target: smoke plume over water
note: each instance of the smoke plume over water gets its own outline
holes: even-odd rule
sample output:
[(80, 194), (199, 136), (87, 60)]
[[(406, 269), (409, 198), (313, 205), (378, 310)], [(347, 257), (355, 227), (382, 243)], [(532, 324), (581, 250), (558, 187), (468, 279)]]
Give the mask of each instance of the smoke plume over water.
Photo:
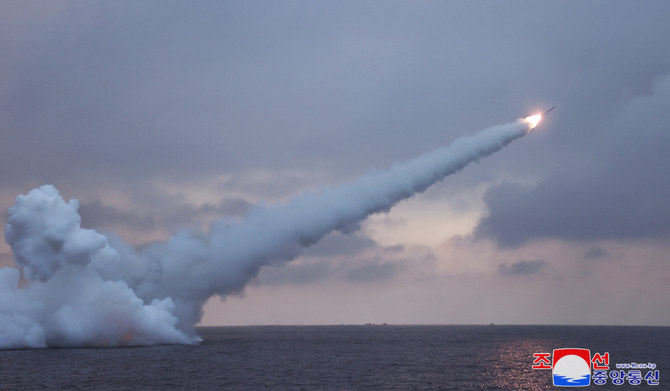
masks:
[[(156, 243), (139, 250), (124, 243), (117, 237), (82, 228), (76, 199), (66, 202), (55, 187), (46, 185), (17, 197), (15, 205), (10, 208), (5, 237), (13, 252), (18, 268), (0, 268), (0, 348), (140, 345), (173, 343), (194, 344), (201, 340), (194, 331), (202, 315), (202, 305), (213, 295), (225, 296), (242, 291), (249, 280), (255, 277), (262, 266), (287, 262), (296, 258), (304, 248), (313, 244), (334, 230), (348, 231), (372, 214), (387, 211), (395, 204), (425, 190), (437, 181), (494, 152), (527, 133), (534, 125), (525, 119), (514, 123), (493, 127), (456, 141), (452, 144), (393, 167), (386, 172), (376, 172), (344, 185), (298, 196), (287, 203), (255, 206), (243, 222), (221, 221), (214, 223), (208, 233), (184, 230), (178, 232), (166, 242)], [(20, 272), (28, 282), (19, 288)]]

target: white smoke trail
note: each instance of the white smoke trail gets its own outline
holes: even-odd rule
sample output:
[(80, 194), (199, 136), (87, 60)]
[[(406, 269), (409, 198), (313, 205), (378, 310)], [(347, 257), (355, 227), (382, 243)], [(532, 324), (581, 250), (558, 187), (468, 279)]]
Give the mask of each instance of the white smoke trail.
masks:
[[(527, 133), (534, 125), (527, 120), (490, 128), (382, 172), (370, 174), (348, 184), (300, 196), (284, 204), (254, 207), (244, 222), (216, 222), (208, 234), (187, 230), (180, 231), (166, 242), (150, 245), (139, 252), (116, 237), (81, 228), (77, 200), (64, 201), (55, 187), (46, 185), (17, 197), (15, 205), (10, 208), (5, 233), (6, 241), (12, 248), (18, 268), (0, 268), (0, 348), (74, 346), (106, 346), (172, 343), (198, 343), (200, 339), (195, 332), (195, 325), (202, 317), (202, 306), (209, 297), (240, 292), (264, 265), (289, 261), (298, 256), (303, 248), (317, 242), (332, 230), (349, 230), (371, 214), (387, 211), (398, 202), (424, 190), (437, 181), (494, 152)], [(30, 283), (19, 289), (20, 270)]]

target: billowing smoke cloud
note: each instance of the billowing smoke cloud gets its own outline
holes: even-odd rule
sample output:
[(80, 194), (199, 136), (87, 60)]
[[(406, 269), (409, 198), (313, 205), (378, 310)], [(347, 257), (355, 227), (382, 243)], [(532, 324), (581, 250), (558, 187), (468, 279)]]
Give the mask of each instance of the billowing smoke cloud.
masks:
[[(10, 208), (5, 233), (6, 241), (12, 248), (18, 268), (0, 268), (0, 347), (97, 346), (136, 345), (168, 343), (198, 343), (200, 339), (195, 332), (195, 326), (202, 316), (202, 304), (213, 295), (228, 295), (242, 291), (249, 280), (256, 276), (261, 266), (290, 261), (298, 256), (303, 248), (317, 242), (332, 230), (349, 231), (371, 214), (387, 211), (396, 203), (424, 190), (446, 176), (458, 171), (471, 162), (495, 152), (527, 132), (533, 125), (524, 119), (516, 122), (491, 128), (382, 172), (372, 173), (348, 184), (301, 195), (284, 204), (258, 205), (250, 210), (245, 221), (221, 221), (214, 223), (208, 233), (184, 230), (178, 232), (166, 242), (153, 244), (139, 251), (113, 236), (82, 228), (77, 200), (64, 201), (55, 187), (46, 185), (17, 197), (15, 205)], [(22, 282), (20, 272), (28, 282)]]

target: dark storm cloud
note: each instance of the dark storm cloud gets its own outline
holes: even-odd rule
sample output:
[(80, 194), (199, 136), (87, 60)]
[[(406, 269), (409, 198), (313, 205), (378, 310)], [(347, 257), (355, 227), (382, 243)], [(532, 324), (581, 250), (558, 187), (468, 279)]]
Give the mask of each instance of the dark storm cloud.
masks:
[(538, 273), (546, 267), (546, 261), (540, 260), (524, 260), (509, 264), (501, 264), (499, 267), (499, 272), (504, 275), (508, 276), (523, 275), (529, 275)]

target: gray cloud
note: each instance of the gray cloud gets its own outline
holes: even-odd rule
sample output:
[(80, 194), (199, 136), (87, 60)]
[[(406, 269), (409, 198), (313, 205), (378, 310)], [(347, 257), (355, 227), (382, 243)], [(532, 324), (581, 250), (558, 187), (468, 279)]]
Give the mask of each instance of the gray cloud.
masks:
[[(188, 203), (181, 204), (174, 200), (162, 203), (161, 202), (145, 207), (141, 210), (142, 206), (134, 206), (134, 209), (125, 210), (110, 205), (106, 205), (98, 200), (89, 201), (80, 203), (79, 212), (82, 218), (82, 227), (112, 229), (122, 227), (141, 232), (163, 229), (174, 230), (208, 219), (227, 217), (242, 217), (253, 204), (239, 197), (223, 198), (218, 204), (206, 203), (198, 206)], [(146, 208), (151, 208), (147, 212)]]
[(404, 269), (401, 261), (391, 260), (382, 261), (376, 258), (368, 259), (364, 257), (344, 260), (333, 258), (323, 258), (295, 263), (280, 267), (267, 267), (262, 269), (257, 280), (262, 284), (267, 285), (306, 285), (331, 280), (342, 280), (350, 283), (361, 284), (389, 279), (395, 276)]
[(274, 285), (292, 284), (297, 285), (309, 284), (327, 280), (340, 280), (352, 283), (364, 283), (391, 278), (404, 269), (403, 264), (407, 263), (408, 258), (416, 258), (421, 260), (432, 256), (423, 248), (415, 248), (407, 249), (403, 246), (382, 246), (360, 232), (353, 234), (344, 234), (337, 232), (332, 232), (321, 241), (307, 250), (298, 262), (278, 267), (268, 267), (261, 270), (259, 280), (261, 284)]
[(402, 269), (399, 263), (383, 262), (376, 259), (367, 262), (361, 265), (358, 265), (346, 272), (345, 278), (348, 282), (357, 283), (366, 283), (374, 281), (387, 279), (393, 277)]
[(670, 155), (666, 150), (670, 140), (667, 130), (670, 126), (670, 74), (658, 81), (649, 95), (631, 99), (620, 114), (594, 128), (584, 130), (587, 140), (598, 134), (602, 139), (590, 142), (591, 151), (586, 155), (572, 160), (570, 156), (564, 156), (562, 169), (534, 186), (524, 186), (506, 183), (491, 187), (484, 197), (489, 212), (476, 229), (477, 236), (494, 238), (501, 246), (516, 246), (535, 239), (556, 238), (573, 241), (604, 239), (632, 239), (665, 238), (670, 234), (670, 205), (667, 201), (667, 195), (670, 191), (670, 176), (666, 175), (670, 163)]
[(602, 247), (597, 246), (595, 247), (589, 248), (584, 254), (585, 258), (590, 260), (601, 259), (608, 257), (610, 253)]
[(296, 285), (301, 285), (314, 283), (333, 278), (332, 265), (326, 261), (303, 263), (295, 263), (282, 267), (277, 267), (271, 266), (262, 269), (258, 278), (259, 283), (267, 285), (283, 285), (287, 284)]
[(239, 218), (244, 216), (253, 205), (248, 201), (238, 197), (229, 197), (222, 199), (218, 204), (206, 203), (198, 206), (188, 203), (182, 204), (178, 204), (172, 209), (166, 209), (167, 205), (163, 206), (162, 212), (164, 224), (171, 229), (178, 229), (185, 226), (200, 222), (206, 219), (220, 218), (224, 217), (229, 218)]
[(382, 16), (377, 4), (364, 2), (283, 4), (268, 2), (248, 4), (205, 2), (198, 8), (178, 2), (147, 2), (131, 4), (70, 3), (49, 13), (19, 2), (2, 3), (3, 25), (0, 85), (8, 86), (0, 91), (3, 144), (0, 148), (0, 173), (6, 182), (20, 182), (27, 178), (53, 183), (65, 178), (90, 184), (96, 181), (145, 183), (148, 177), (175, 181), (224, 173), (245, 173), (257, 169), (325, 171), (331, 179), (358, 175), (371, 166), (382, 167), (440, 145), (465, 132), (513, 118), (539, 106), (559, 104), (564, 132), (553, 138), (551, 147), (516, 148), (517, 158), (495, 157), (496, 163), (460, 179), (465, 183), (487, 181), (493, 166), (496, 171), (538, 172), (525, 163), (575, 147), (575, 136), (584, 134), (581, 125), (614, 113), (625, 98), (648, 91), (654, 79), (668, 69), (667, 53), (651, 38), (668, 36), (667, 4), (584, 3), (422, 4), (387, 3)]
[(252, 194), (267, 201), (279, 200), (303, 191), (316, 188), (324, 178), (318, 178), (306, 171), (298, 172), (285, 171), (275, 172), (266, 170), (261, 172), (254, 172), (234, 173), (220, 180), (217, 187), (222, 191), (226, 192), (233, 191), (245, 194)]
[(137, 212), (125, 211), (110, 205), (105, 205), (100, 201), (93, 201), (89, 202), (81, 203), (78, 210), (82, 220), (82, 226), (88, 228), (104, 228), (108, 229), (120, 226), (130, 227), (134, 230), (143, 231), (148, 231), (156, 229), (159, 225), (157, 218), (154, 214)]
[(309, 248), (305, 253), (306, 256), (316, 257), (346, 255), (348, 256), (357, 254), (367, 249), (372, 249), (378, 246), (376, 242), (370, 238), (361, 234), (354, 234), (348, 235), (337, 232), (333, 232), (327, 236), (317, 244)]
[(501, 264), (499, 267), (499, 273), (507, 276), (536, 274), (545, 268), (547, 264), (546, 261), (540, 260), (524, 260), (509, 264)]

